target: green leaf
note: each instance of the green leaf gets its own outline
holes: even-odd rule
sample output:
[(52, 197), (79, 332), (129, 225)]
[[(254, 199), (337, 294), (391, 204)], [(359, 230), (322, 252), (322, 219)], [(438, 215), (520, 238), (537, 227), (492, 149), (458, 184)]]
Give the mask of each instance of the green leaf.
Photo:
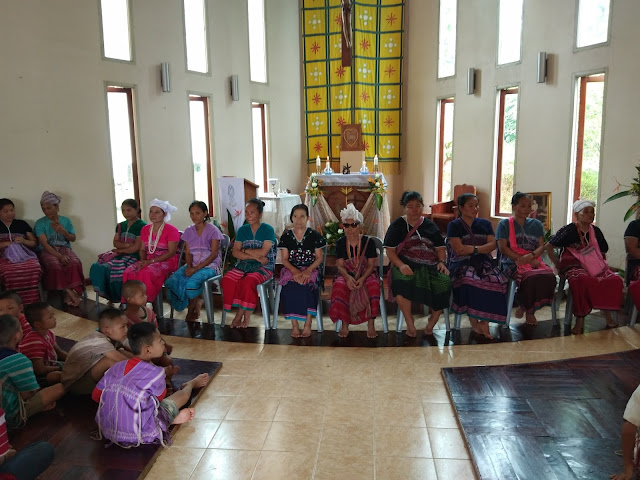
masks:
[(376, 196), (376, 203), (378, 210), (381, 210), (382, 204), (383, 203), (383, 199), (382, 195), (377, 193)]
[(317, 196), (311, 196), (311, 199), (312, 207), (315, 207), (317, 200)]
[(624, 220), (625, 221), (627, 221), (634, 213), (634, 212), (640, 208), (640, 201), (638, 201), (629, 208), (625, 215)]
[(227, 208), (228, 220), (227, 227), (229, 236), (231, 242), (235, 240), (235, 238), (236, 234), (232, 216), (229, 210)]
[(627, 196), (628, 196), (632, 193), (631, 192), (629, 189), (628, 191), (620, 192), (611, 196), (612, 197), (607, 198), (604, 203), (606, 203), (613, 200)]

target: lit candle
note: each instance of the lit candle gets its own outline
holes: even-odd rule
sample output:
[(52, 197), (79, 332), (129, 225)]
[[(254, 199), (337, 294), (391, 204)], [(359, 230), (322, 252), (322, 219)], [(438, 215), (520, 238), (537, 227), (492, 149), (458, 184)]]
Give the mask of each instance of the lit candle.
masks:
[(362, 165), (363, 168), (366, 167), (366, 160), (363, 160)]
[(316, 160), (316, 164), (317, 168), (320, 168), (321, 165), (321, 161), (319, 155), (318, 155)]
[(328, 154), (327, 156), (327, 164), (329, 167), (330, 163), (330, 158)]
[(378, 166), (378, 156), (379, 155), (375, 154), (373, 162), (374, 166)]

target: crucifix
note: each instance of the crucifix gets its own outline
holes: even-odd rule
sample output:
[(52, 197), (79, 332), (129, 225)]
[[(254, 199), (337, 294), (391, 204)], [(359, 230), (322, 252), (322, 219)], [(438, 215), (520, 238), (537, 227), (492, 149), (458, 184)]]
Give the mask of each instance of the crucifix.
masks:
[(351, 22), (351, 4), (350, 0), (341, 0), (342, 10), (342, 67), (351, 66), (352, 35)]

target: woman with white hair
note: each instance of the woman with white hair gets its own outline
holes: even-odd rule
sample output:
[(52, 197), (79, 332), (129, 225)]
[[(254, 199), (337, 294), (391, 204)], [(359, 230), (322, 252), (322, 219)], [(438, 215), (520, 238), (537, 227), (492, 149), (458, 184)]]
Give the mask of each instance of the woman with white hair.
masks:
[(355, 325), (368, 322), (367, 338), (377, 338), (374, 321), (378, 313), (380, 297), (380, 286), (378, 276), (374, 273), (378, 256), (373, 241), (367, 236), (361, 234), (362, 215), (352, 204), (348, 204), (340, 213), (345, 236), (339, 239), (336, 244), (336, 265), (339, 274), (334, 278), (329, 316), (333, 322), (342, 321), (342, 328), (338, 334), (341, 338), (348, 336), (350, 323)]
[(153, 302), (162, 288), (163, 283), (169, 275), (176, 271), (178, 262), (177, 250), (180, 234), (177, 228), (167, 223), (171, 218), (171, 213), (178, 209), (168, 202), (156, 198), (150, 203), (149, 218), (150, 223), (142, 227), (140, 234), (142, 242), (139, 254), (141, 260), (126, 268), (123, 275), (123, 284), (130, 280), (138, 280), (143, 282), (146, 287), (147, 301)]
[[(604, 258), (604, 254), (608, 251), (608, 245), (600, 229), (592, 224), (595, 216), (594, 203), (588, 200), (577, 200), (572, 207), (577, 221), (561, 228), (549, 241), (546, 247), (549, 257), (559, 272), (567, 278), (571, 291), (573, 307), (573, 313), (576, 317), (576, 324), (572, 330), (573, 334), (582, 333), (584, 325), (584, 317), (594, 309), (604, 310), (609, 328), (615, 326), (610, 315), (610, 310), (616, 311), (621, 307), (623, 283), (621, 278), (610, 270)], [(562, 248), (559, 260), (555, 254), (555, 248)]]

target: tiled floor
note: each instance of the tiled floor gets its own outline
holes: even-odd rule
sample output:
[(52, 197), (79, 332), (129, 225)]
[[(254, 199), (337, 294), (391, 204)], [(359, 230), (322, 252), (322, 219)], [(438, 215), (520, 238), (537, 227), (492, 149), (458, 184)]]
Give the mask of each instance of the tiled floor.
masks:
[[(416, 348), (402, 347), (368, 348), (313, 347), (249, 344), (171, 337), (175, 357), (222, 361), (224, 366), (198, 403), (196, 417), (190, 424), (181, 427), (172, 446), (161, 455), (147, 476), (148, 480), (173, 478), (188, 479), (422, 479), (474, 479), (475, 475), (440, 374), (442, 366), (491, 365), (544, 361), (628, 350), (640, 347), (640, 328), (623, 327), (584, 335), (488, 345)], [(60, 312), (56, 334), (77, 340), (94, 329), (96, 323)]]

